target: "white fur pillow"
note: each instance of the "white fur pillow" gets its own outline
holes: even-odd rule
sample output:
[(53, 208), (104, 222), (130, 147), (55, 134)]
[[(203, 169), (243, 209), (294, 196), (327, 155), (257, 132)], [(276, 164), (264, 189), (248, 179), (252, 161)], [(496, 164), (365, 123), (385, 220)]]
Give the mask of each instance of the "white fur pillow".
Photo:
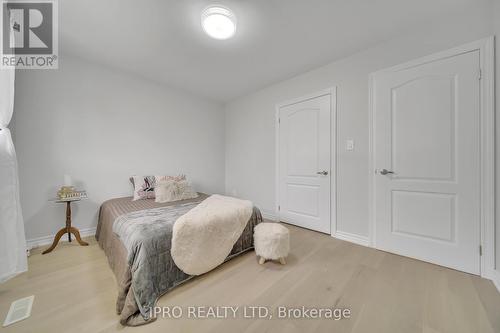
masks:
[(194, 191), (192, 187), (190, 185), (187, 180), (182, 180), (177, 182), (177, 185), (180, 193), (181, 193), (180, 197), (182, 198), (178, 200), (183, 200), (196, 198), (198, 197), (198, 193)]
[(155, 202), (162, 203), (190, 199), (198, 197), (198, 194), (194, 191), (186, 180), (177, 181), (173, 180), (165, 180), (157, 183), (155, 189)]
[(155, 187), (155, 202), (163, 203), (177, 200), (179, 200), (175, 198), (178, 196), (178, 189), (177, 182), (173, 180), (167, 180), (159, 182), (158, 182)]

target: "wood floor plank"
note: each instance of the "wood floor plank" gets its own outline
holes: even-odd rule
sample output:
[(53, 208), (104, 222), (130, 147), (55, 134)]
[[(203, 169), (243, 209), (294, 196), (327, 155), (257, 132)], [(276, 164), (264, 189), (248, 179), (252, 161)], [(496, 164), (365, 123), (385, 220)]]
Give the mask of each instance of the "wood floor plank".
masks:
[(329, 307), (350, 308), (351, 318), (336, 321), (331, 319), (278, 319), (276, 312), (271, 319), (249, 319), (239, 315), (233, 319), (174, 319), (160, 318), (154, 323), (138, 328), (121, 326), (115, 313), (116, 283), (103, 252), (92, 238), (85, 239), (91, 244), (87, 247), (80, 247), (74, 244), (62, 243), (50, 255), (41, 255), (41, 249), (34, 250), (29, 260), (29, 271), (5, 283), (0, 286), (0, 313), (5, 315), (13, 300), (35, 294), (32, 317), (1, 330), (7, 332), (242, 332), (346, 332), (421, 333), (500, 332), (500, 295), (491, 282), (465, 273), (338, 240), (323, 234), (287, 225), (290, 230), (291, 240), (291, 252), (286, 265), (270, 261), (260, 266), (253, 251), (227, 262), (211, 272), (188, 282), (160, 298), (158, 306), (180, 306), (185, 309), (190, 306), (265, 306), (275, 312), (278, 306), (293, 307)]
[(498, 295), (497, 289), (491, 281), (474, 276), (470, 276), (471, 280), (482, 303), (487, 316), (492, 327), (495, 332), (500, 332), (500, 317), (498, 313), (500, 312), (500, 299)]

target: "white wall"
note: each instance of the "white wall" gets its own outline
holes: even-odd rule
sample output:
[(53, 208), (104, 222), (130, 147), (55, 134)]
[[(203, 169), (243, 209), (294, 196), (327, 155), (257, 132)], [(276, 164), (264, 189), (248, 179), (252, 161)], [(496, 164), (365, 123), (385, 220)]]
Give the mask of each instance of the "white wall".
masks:
[(62, 54), (59, 70), (18, 71), (16, 81), (15, 119), (13, 123), (16, 150), (18, 155), (22, 205), (27, 239), (51, 235), (64, 225), (64, 205), (47, 201), (52, 198), (63, 181), (63, 174), (70, 174), (78, 187), (88, 190), (89, 200), (74, 204), (74, 225), (79, 228), (95, 227), (99, 206), (103, 201), (111, 198), (131, 195), (132, 189), (127, 177), (133, 174), (169, 174), (186, 173), (197, 191), (224, 192), (224, 114), (221, 105), (145, 80), (93, 64)]
[[(415, 27), (414, 32), (406, 32), (403, 37), (387, 42), (344, 59), (266, 88), (260, 91), (233, 101), (226, 106), (226, 192), (253, 200), (265, 212), (274, 213), (275, 197), (275, 131), (274, 122), (275, 104), (332, 86), (338, 86), (338, 196), (337, 229), (341, 231), (364, 237), (369, 237), (368, 210), (368, 76), (372, 72), (491, 35), (493, 22), (490, 7), (478, 7), (475, 11), (443, 17), (439, 22), (431, 22), (424, 26)], [(344, 148), (346, 139), (353, 139), (355, 143), (355, 152), (346, 152)]]

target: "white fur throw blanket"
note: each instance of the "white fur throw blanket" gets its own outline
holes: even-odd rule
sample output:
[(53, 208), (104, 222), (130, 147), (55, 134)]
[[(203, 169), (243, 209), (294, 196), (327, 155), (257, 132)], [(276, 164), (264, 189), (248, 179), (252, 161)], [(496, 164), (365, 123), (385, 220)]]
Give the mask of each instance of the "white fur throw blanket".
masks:
[(253, 204), (249, 201), (218, 195), (212, 195), (184, 215), (178, 218), (173, 227), (171, 254), (176, 265), (184, 272), (191, 275), (199, 275), (208, 272), (221, 264), (230, 253), (234, 245), (242, 233), (253, 212)]

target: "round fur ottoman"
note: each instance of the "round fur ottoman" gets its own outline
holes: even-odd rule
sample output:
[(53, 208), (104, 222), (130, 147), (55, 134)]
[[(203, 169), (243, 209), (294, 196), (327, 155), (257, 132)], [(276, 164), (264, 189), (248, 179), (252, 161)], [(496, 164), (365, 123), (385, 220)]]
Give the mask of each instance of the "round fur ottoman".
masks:
[(259, 223), (254, 230), (254, 244), (256, 255), (260, 257), (259, 264), (264, 264), (266, 260), (279, 260), (281, 264), (285, 265), (285, 258), (288, 254), (289, 250), (289, 230), (281, 224), (275, 223)]

